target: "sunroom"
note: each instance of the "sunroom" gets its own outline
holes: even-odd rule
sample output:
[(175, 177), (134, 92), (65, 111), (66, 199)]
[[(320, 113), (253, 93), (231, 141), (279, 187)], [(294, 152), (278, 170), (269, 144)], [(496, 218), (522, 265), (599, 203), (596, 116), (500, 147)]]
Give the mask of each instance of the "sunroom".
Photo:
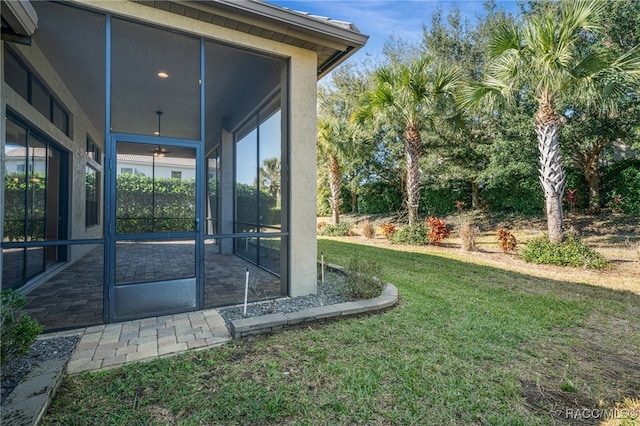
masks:
[(367, 39), (353, 25), (284, 9), (259, 1), (206, 1), (197, 2), (129, 1), (2, 2), (2, 140), (1, 236), (2, 246), (2, 289), (16, 289), (27, 295), (27, 310), (50, 331), (236, 304), (242, 301), (248, 276), (251, 300), (308, 294), (316, 291), (315, 196), (316, 128), (316, 81), (363, 46)]

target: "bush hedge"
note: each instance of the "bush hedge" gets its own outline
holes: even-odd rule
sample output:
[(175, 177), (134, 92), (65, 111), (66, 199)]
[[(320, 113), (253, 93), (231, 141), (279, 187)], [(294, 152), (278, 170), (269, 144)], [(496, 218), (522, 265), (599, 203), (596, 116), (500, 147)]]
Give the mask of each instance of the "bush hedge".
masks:
[(567, 236), (565, 241), (559, 244), (550, 242), (548, 236), (544, 235), (533, 239), (528, 242), (521, 251), (521, 255), (524, 260), (531, 263), (542, 264), (550, 264), (562, 266), (583, 267), (594, 269), (601, 269), (605, 267), (607, 263), (604, 257), (599, 253), (584, 244), (579, 238), (571, 236)]
[(391, 243), (396, 244), (423, 245), (427, 243), (428, 229), (425, 223), (419, 223), (410, 226), (408, 225), (398, 229), (393, 234), (390, 239)]

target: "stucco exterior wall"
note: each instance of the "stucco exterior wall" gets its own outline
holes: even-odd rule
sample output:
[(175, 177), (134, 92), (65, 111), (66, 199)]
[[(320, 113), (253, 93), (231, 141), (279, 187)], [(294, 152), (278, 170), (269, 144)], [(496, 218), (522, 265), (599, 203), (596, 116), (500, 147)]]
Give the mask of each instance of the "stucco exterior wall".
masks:
[(290, 178), (289, 188), (290, 206), (289, 216), (290, 220), (290, 295), (293, 297), (317, 292), (316, 200), (317, 122), (316, 99), (316, 62), (304, 56), (294, 56), (290, 58), (289, 97), (290, 117), (289, 126), (290, 150), (289, 154)]

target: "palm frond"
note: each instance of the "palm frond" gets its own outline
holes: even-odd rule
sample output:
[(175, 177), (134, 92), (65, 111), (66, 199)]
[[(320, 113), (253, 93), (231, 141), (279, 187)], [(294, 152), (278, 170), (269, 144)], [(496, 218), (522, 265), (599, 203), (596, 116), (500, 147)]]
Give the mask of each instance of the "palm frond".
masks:
[(561, 33), (561, 37), (570, 37), (580, 31), (589, 31), (593, 32), (601, 29), (601, 22), (606, 4), (603, 0), (568, 0), (561, 3), (562, 10), (561, 21), (564, 24), (558, 29)]
[(633, 48), (615, 60), (611, 65), (612, 68), (626, 75), (630, 78), (635, 81), (640, 81), (640, 45), (638, 45)]
[(573, 78), (579, 79), (594, 75), (599, 73), (606, 69), (610, 64), (606, 54), (598, 52), (589, 52), (571, 69), (569, 71)]
[(488, 44), (488, 52), (491, 57), (497, 57), (510, 50), (519, 50), (521, 47), (521, 36), (517, 27), (504, 24), (496, 28)]
[(474, 112), (485, 111), (491, 111), (504, 101), (505, 97), (503, 93), (504, 86), (497, 80), (492, 78), (488, 78), (481, 82), (471, 82), (463, 86), (460, 90), (457, 99), (457, 103), (460, 108), (466, 109)]

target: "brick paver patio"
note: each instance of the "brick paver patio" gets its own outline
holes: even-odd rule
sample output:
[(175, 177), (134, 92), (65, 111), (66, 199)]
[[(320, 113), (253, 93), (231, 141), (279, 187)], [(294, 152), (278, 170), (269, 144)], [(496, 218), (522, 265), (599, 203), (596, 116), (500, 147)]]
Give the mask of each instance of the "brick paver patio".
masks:
[[(25, 310), (45, 327), (45, 331), (67, 329), (99, 325), (103, 323), (103, 247), (101, 246), (61, 270), (28, 294)], [(245, 271), (249, 267), (251, 287), (259, 291), (249, 291), (250, 301), (280, 296), (280, 278), (234, 255), (222, 255), (218, 253), (218, 245), (206, 243), (205, 248), (205, 309), (242, 303), (244, 299)], [(174, 279), (194, 276), (195, 264), (194, 243), (119, 242), (116, 252), (116, 284)]]

